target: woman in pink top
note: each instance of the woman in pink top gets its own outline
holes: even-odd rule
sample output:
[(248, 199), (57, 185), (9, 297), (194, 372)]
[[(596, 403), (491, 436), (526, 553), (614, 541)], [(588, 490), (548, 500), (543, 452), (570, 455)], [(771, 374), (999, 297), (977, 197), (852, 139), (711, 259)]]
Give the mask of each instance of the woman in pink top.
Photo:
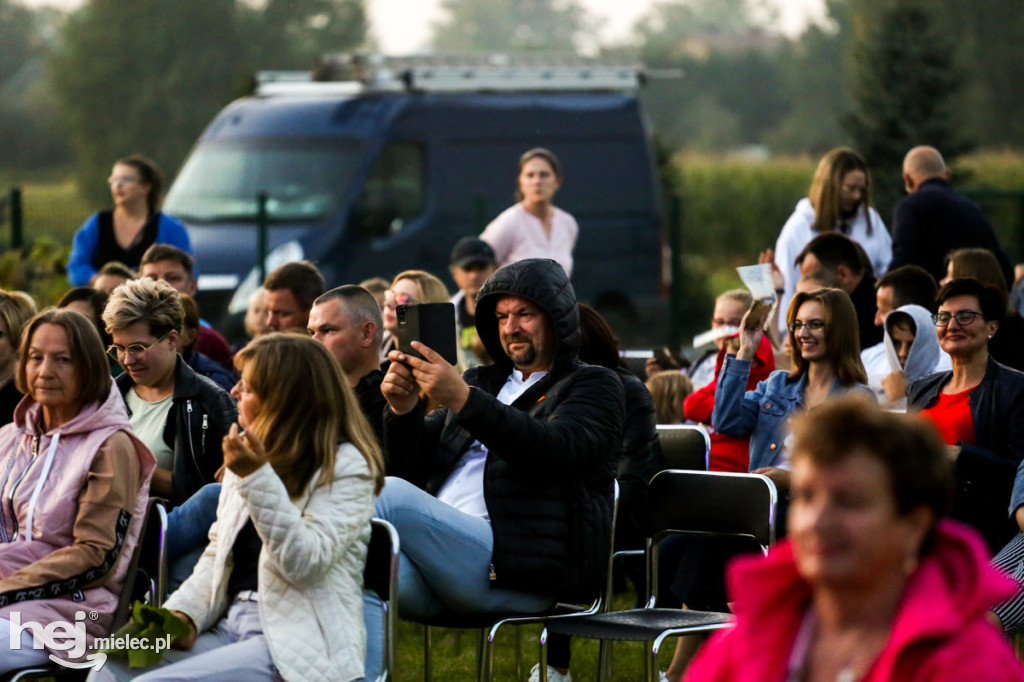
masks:
[(794, 422), (789, 536), (765, 557), (739, 559), (729, 572), (730, 595), (734, 600), (736, 626), (715, 636), (697, 656), (685, 679), (689, 681), (856, 682), (934, 682), (976, 680), (999, 682), (1024, 679), (1024, 670), (997, 629), (986, 620), (985, 611), (1012, 590), (1012, 584), (987, 565), (985, 548), (975, 531), (943, 518), (953, 485), (943, 446), (932, 428), (916, 419), (885, 412), (860, 396), (850, 395), (834, 399)]
[(493, 246), (500, 266), (528, 258), (550, 258), (562, 265), (568, 276), (572, 275), (573, 259), (572, 253), (578, 236), (578, 225), (571, 215), (553, 205), (553, 197), (563, 182), (560, 161), (551, 151), (541, 148), (534, 148), (523, 154), (519, 161), (520, 170), (516, 195), (519, 202), (503, 212), (492, 221), (479, 237)]

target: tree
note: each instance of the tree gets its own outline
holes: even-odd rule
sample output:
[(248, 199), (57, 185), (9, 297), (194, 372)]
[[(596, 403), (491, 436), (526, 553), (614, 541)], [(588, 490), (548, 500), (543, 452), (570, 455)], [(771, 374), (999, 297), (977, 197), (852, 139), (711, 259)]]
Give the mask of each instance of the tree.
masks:
[(921, 0), (897, 0), (878, 11), (863, 4), (859, 15), (855, 9), (855, 35), (853, 47), (852, 92), (856, 106), (844, 122), (854, 139), (854, 145), (872, 166), (876, 198), (884, 210), (892, 206), (901, 185), (902, 158), (910, 148), (919, 144), (929, 144), (939, 148), (949, 161), (972, 147), (965, 137), (958, 97), (963, 81), (956, 58), (956, 44), (939, 27), (935, 4), (923, 5)]
[(451, 53), (466, 52), (539, 52), (576, 53), (594, 24), (577, 0), (443, 0), (442, 8), (447, 15), (442, 21), (433, 23), (433, 45), (438, 51)]
[(316, 58), (322, 54), (350, 51), (362, 45), (367, 35), (367, 20), (362, 0), (268, 0), (260, 10), (243, 4), (238, 7), (244, 13), (246, 44), (253, 47), (251, 60), (257, 69), (310, 69)]

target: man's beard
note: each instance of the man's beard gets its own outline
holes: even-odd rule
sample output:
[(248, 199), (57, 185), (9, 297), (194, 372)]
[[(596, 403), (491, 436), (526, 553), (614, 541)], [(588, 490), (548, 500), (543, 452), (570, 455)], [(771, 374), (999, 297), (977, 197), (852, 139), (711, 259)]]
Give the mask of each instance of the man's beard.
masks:
[[(530, 366), (536, 361), (536, 349), (531, 339), (525, 336), (517, 334), (510, 337), (506, 340), (506, 354), (512, 361), (515, 366)], [(515, 353), (510, 350), (510, 346), (514, 343), (527, 343), (527, 349)]]

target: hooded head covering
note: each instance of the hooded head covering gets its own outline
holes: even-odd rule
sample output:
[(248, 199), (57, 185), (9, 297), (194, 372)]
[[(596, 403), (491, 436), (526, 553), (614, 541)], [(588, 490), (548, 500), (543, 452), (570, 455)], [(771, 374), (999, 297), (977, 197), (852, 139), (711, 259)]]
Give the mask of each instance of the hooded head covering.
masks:
[(482, 286), (478, 295), (476, 314), (477, 330), (481, 340), (496, 364), (511, 367), (511, 362), (501, 345), (495, 311), (498, 300), (503, 296), (515, 296), (528, 299), (546, 312), (558, 344), (554, 364), (556, 370), (570, 366), (576, 362), (580, 343), (579, 314), (574, 290), (562, 266), (552, 259), (526, 259), (505, 266), (497, 270)]
[[(898, 308), (888, 314), (885, 320), (883, 341), (890, 368), (894, 371), (902, 370), (907, 378), (908, 385), (920, 378), (934, 372), (940, 357), (940, 347), (930, 312), (921, 306), (910, 304)], [(901, 366), (891, 337), (893, 325), (897, 323), (909, 323), (915, 334), (905, 368)]]

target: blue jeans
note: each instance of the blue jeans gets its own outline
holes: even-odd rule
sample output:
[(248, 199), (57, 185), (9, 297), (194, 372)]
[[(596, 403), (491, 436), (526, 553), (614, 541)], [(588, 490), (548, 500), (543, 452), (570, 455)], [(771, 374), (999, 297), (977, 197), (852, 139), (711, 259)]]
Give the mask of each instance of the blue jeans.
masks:
[[(397, 529), (400, 541), (399, 593), (399, 614), (413, 620), (434, 616), (443, 612), (488, 613), (516, 612), (533, 613), (544, 611), (554, 605), (554, 599), (548, 596), (504, 589), (492, 589), (489, 576), (493, 550), (492, 526), (483, 518), (462, 513), (401, 478), (387, 477), (384, 489), (375, 502), (375, 515), (392, 523)], [(364, 617), (368, 637), (366, 680), (376, 680), (378, 660), (371, 660), (370, 650), (383, 651), (383, 619), (378, 606), (364, 598)]]
[(172, 594), (191, 574), (208, 541), (208, 533), (216, 518), (216, 513), (221, 487), (221, 483), (211, 483), (202, 487), (193, 495), (168, 513), (167, 550), (169, 568), (168, 591)]

